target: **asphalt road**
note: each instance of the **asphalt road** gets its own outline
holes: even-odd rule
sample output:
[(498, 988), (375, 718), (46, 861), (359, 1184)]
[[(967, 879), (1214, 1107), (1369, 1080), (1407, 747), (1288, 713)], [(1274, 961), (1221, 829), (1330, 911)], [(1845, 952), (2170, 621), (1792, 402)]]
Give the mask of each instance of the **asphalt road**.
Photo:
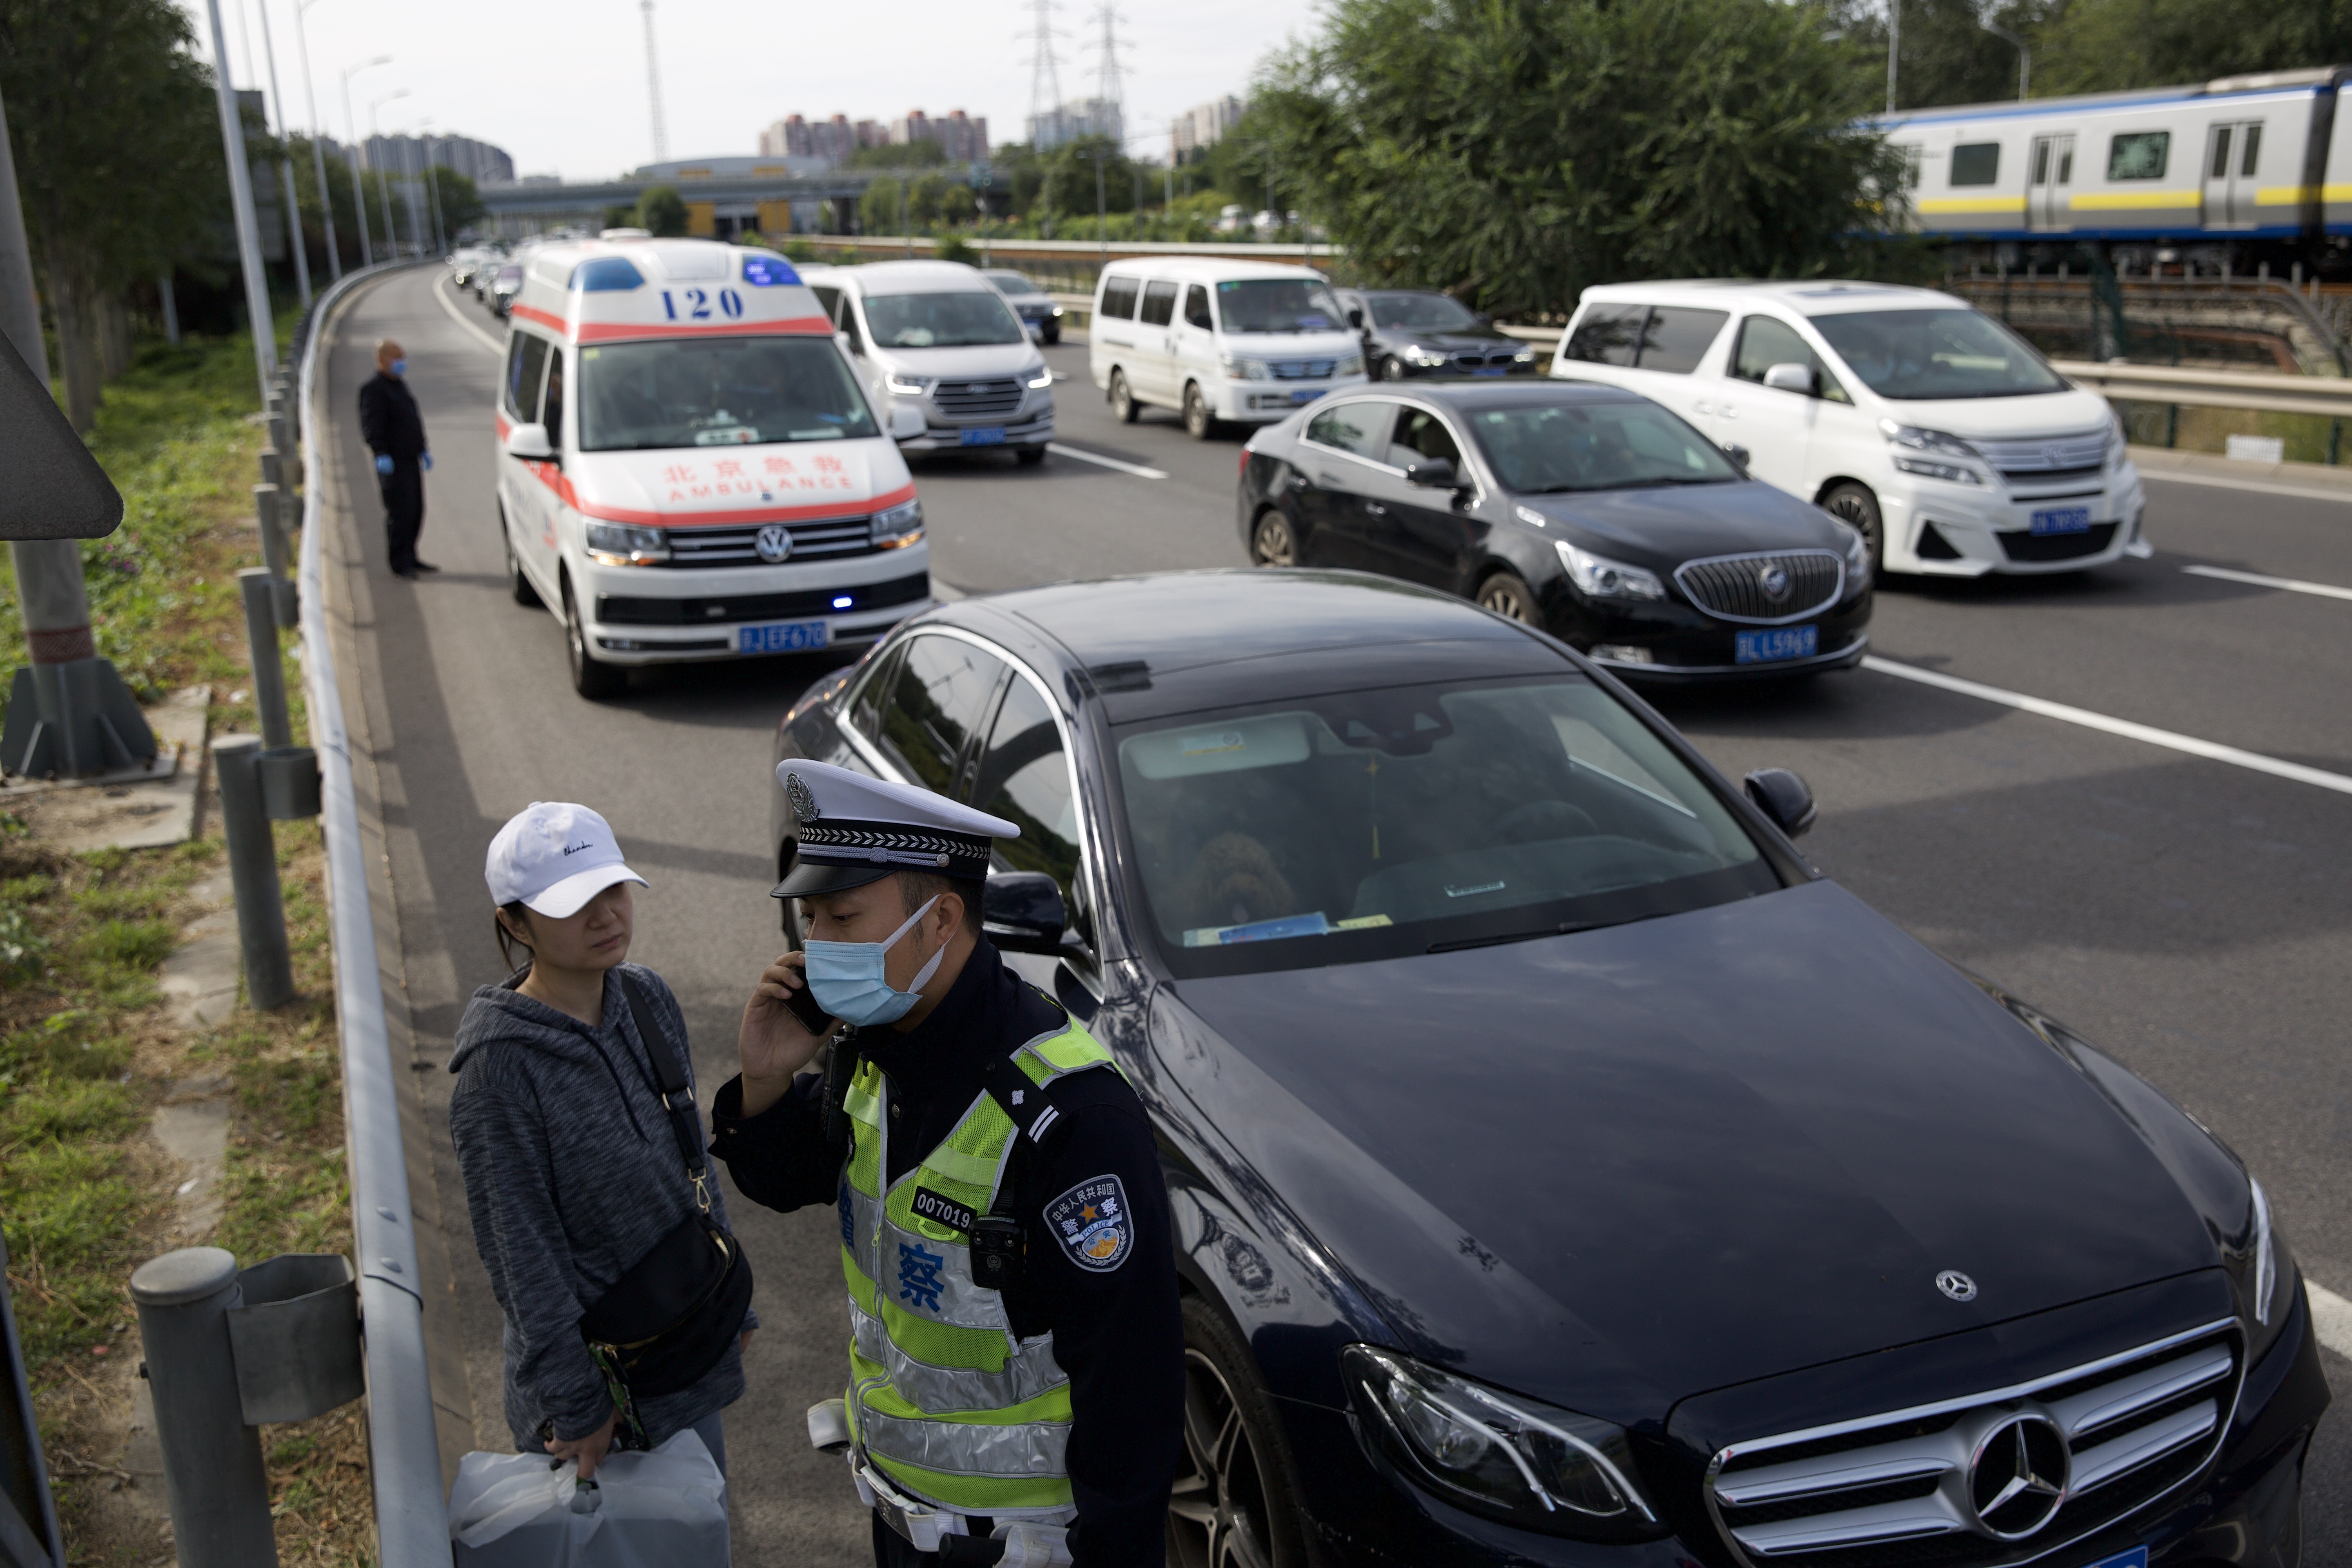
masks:
[[(1804, 846), (1825, 869), (1942, 953), (2026, 996), (2153, 1079), (2231, 1143), (2263, 1179), (2308, 1277), (2352, 1297), (2352, 1024), (2342, 1004), (2352, 968), (2352, 795), (1863, 669), (1790, 686), (1664, 695), (1657, 703), (1727, 773), (1785, 764), (1812, 783), (1822, 818)], [(327, 367), (344, 473), (367, 474), (351, 409), (375, 337), (400, 338), (435, 446), (423, 553), (447, 570), (413, 586), (385, 573), (372, 495), (360, 496), (391, 745), (384, 781), (392, 874), (419, 1055), (442, 1062), (467, 994), (500, 975), (481, 878), (483, 847), (500, 822), (532, 798), (556, 795), (595, 804), (654, 886), (640, 895), (635, 955), (665, 973), (685, 1002), (706, 1086), (730, 1074), (735, 1016), (751, 977), (777, 948), (763, 793), (772, 725), (823, 662), (781, 661), (653, 672), (606, 706), (572, 695), (557, 621), (506, 598), (493, 498), (491, 409), (499, 324), (468, 301), (453, 312), (438, 274), (401, 274), (372, 289), (342, 320)], [(2158, 554), (2078, 577), (1902, 586), (1881, 595), (1872, 635), (1884, 658), (2343, 775), (2352, 772), (2352, 601), (2191, 575), (2193, 563), (2352, 589), (2352, 503), (2151, 479), (2148, 527)], [(1082, 344), (1054, 348), (1063, 450), (1037, 469), (996, 455), (919, 467), (937, 581), (970, 594), (1108, 574), (1243, 563), (1232, 507), (1239, 437), (1192, 443), (1169, 414), (1117, 426), (1087, 380)], [(866, 1525), (836, 1464), (806, 1449), (800, 1413), (837, 1390), (844, 1333), (828, 1213), (773, 1215), (736, 1199), (735, 1216), (761, 1277), (750, 1395), (729, 1414), (737, 1561), (751, 1565), (865, 1563)], [(497, 1314), (473, 1260), (443, 1125), (437, 1130), (481, 1447), (499, 1444)], [(2305, 1504), (2314, 1563), (2352, 1559), (2352, 1415), (2323, 1423)], [(2328, 1354), (2330, 1379), (2352, 1389), (2352, 1363)]]

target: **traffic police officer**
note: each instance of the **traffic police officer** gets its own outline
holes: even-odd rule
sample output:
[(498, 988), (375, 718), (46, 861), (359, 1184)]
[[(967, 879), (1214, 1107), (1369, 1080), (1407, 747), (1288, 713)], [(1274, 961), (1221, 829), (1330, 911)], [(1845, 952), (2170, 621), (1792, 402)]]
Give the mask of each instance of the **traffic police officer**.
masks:
[[(712, 1146), (746, 1197), (779, 1210), (836, 1204), (849, 1299), (851, 1380), (844, 1398), (810, 1411), (812, 1441), (846, 1444), (859, 1495), (873, 1504), (877, 1563), (1160, 1564), (1183, 1415), (1182, 1346), (1167, 1200), (1148, 1116), (1110, 1058), (1055, 1002), (1010, 971), (980, 929), (992, 837), (1014, 837), (1019, 827), (925, 791), (808, 761), (777, 768), (799, 826), (796, 860), (774, 896), (802, 899), (808, 941), (763, 972), (740, 1026), (741, 1076), (718, 1091)], [(805, 1073), (835, 1021), (850, 1026), (824, 1074)], [(813, 1031), (793, 1010), (803, 985), (828, 1017)]]

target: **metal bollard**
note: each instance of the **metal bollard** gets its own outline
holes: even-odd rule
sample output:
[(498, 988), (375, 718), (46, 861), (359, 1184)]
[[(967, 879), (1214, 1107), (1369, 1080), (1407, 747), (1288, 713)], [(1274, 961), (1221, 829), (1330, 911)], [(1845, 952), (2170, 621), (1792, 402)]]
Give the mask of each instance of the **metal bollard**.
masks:
[(273, 576), (284, 577), (287, 570), (285, 539), (280, 519), (283, 492), (276, 484), (266, 482), (253, 485), (257, 520), (266, 570)]
[(263, 482), (284, 490), (284, 466), (280, 448), (273, 445), (262, 449), (258, 455), (259, 466)]
[(227, 1315), (242, 1302), (235, 1258), (219, 1247), (197, 1247), (170, 1252), (142, 1266), (130, 1279), (146, 1357), (142, 1370), (150, 1384), (177, 1557), (182, 1568), (251, 1568), (277, 1563), (268, 1481), (257, 1428), (246, 1424)]
[(230, 864), (248, 1005), (258, 1010), (275, 1009), (294, 996), (289, 945), (272, 835), (260, 777), (261, 741), (254, 736), (226, 736), (212, 742), (212, 752)]
[(292, 744), (282, 658), (278, 638), (278, 577), (267, 568), (247, 568), (237, 574), (252, 658), (252, 689), (265, 744), (276, 748)]

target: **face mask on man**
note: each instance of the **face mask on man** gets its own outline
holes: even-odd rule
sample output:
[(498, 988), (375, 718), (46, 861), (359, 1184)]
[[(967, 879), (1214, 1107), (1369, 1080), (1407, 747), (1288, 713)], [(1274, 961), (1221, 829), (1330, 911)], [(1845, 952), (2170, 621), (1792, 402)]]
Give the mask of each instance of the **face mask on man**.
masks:
[(887, 953), (939, 900), (934, 895), (887, 939), (879, 942), (804, 942), (805, 978), (817, 1003), (828, 1016), (860, 1027), (893, 1023), (907, 1014), (919, 999), (920, 989), (940, 968), (948, 943), (944, 941), (903, 992), (889, 986), (885, 971)]
[(391, 374), (396, 377), (404, 376), (406, 363), (405, 358), (394, 358), (389, 363), (388, 370)]

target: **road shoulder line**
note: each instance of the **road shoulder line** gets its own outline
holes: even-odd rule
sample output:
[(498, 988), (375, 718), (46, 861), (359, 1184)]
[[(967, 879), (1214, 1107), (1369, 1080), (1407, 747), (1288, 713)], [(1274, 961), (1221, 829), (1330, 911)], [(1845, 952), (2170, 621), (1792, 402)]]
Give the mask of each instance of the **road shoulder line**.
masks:
[(1055, 455), (1097, 465), (1136, 477), (1150, 479), (1165, 479), (1170, 477), (1166, 471), (1074, 447), (1056, 442), (1047, 444), (1047, 450)]
[(436, 300), (452, 319), (492, 353), (503, 355), (507, 346), (477, 323), (467, 319), (459, 305), (444, 291), (443, 284), (455, 281), (446, 273), (433, 280), (429, 287)]
[(1937, 672), (1867, 655), (1861, 664), (1865, 668), (2100, 731), (2352, 795), (2352, 776), (2347, 776)]
[(2317, 1337), (2325, 1347), (2339, 1354), (2352, 1359), (2352, 1302), (2306, 1276), (2304, 1280), (2308, 1303)]
[(2303, 580), (2284, 578), (2231, 569), (2200, 564), (2190, 564), (2180, 569), (2187, 574), (2285, 591), (2352, 601), (2352, 589)]

